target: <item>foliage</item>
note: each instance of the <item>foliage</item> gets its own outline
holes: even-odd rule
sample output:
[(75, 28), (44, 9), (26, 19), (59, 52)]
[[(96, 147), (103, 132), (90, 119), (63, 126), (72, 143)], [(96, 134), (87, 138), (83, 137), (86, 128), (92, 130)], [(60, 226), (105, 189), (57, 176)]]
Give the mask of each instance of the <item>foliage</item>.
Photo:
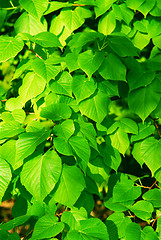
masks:
[[(12, 198), (16, 200), (12, 213), (14, 219), (0, 225), (0, 239), (17, 240), (21, 238), (15, 231), (12, 235), (8, 231), (19, 226), (28, 225), (28, 230), (23, 238), (32, 240), (55, 239), (74, 240), (78, 239), (119, 240), (144, 240), (161, 239), (161, 191), (160, 187), (161, 177), (161, 142), (160, 137), (161, 107), (161, 0), (71, 0), (67, 1), (29, 0), (0, 1), (0, 60), (1, 64), (0, 99), (0, 202)], [(105, 219), (101, 220), (92, 216), (91, 212), (97, 199), (101, 199), (102, 205), (109, 209), (111, 214)]]

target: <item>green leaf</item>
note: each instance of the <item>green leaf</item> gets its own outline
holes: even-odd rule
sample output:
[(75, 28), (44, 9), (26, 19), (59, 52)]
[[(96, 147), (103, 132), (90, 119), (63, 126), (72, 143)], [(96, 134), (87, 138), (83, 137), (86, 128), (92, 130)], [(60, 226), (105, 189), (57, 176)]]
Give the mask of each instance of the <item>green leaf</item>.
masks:
[(98, 70), (101, 65), (103, 61), (103, 53), (101, 52), (96, 52), (95, 56), (92, 51), (93, 50), (88, 50), (84, 52), (80, 54), (79, 53), (78, 62), (78, 63), (81, 69), (87, 74), (90, 79), (92, 75), (92, 74)]
[(40, 116), (46, 118), (51, 119), (55, 121), (59, 121), (58, 120), (70, 118), (72, 112), (68, 105), (64, 103), (59, 103), (55, 104), (49, 105), (43, 108), (42, 109), (40, 113)]
[(69, 7), (70, 7), (74, 4), (70, 3), (66, 2), (67, 3), (63, 2), (51, 1), (53, 2), (49, 2), (49, 5), (47, 11), (43, 14), (46, 15), (50, 13), (58, 10), (62, 8)]
[(78, 58), (79, 54), (75, 53), (68, 53), (65, 57), (65, 61), (70, 72), (74, 71), (78, 69), (79, 69), (78, 60)]
[(66, 120), (62, 123), (60, 124), (55, 126), (53, 130), (54, 135), (56, 135), (56, 136), (64, 138), (66, 140), (68, 140), (74, 133), (75, 129), (74, 124), (72, 119), (67, 119), (69, 120)]
[(51, 191), (54, 187), (57, 182), (58, 182), (60, 175), (62, 166), (61, 162), (61, 158), (58, 155), (53, 149), (52, 151), (48, 151), (43, 155), (38, 155), (37, 157), (33, 158), (24, 164), (21, 174), (21, 182), (25, 187), (33, 196), (36, 200), (44, 200), (44, 199)]
[(19, 122), (15, 121), (12, 121), (8, 122), (1, 122), (0, 125), (0, 139), (9, 138), (13, 137), (23, 132), (24, 132), (24, 128), (22, 128)]
[(128, 240), (140, 240), (141, 238), (141, 228), (139, 224), (133, 222), (133, 223), (128, 224), (125, 230), (125, 239)]
[(155, 130), (155, 129), (154, 125), (150, 125), (145, 122), (144, 124), (142, 123), (138, 123), (139, 132), (138, 135), (134, 136), (134, 134), (131, 138), (131, 142), (136, 141), (138, 141), (147, 137), (153, 134)]
[(79, 197), (81, 193), (85, 187), (85, 181), (83, 175), (83, 174), (80, 169), (76, 166), (67, 166), (65, 163), (63, 166), (62, 174), (60, 178), (60, 182), (54, 196), (55, 201), (56, 201), (70, 207), (72, 207), (75, 203)]
[(110, 8), (115, 1), (116, 3), (116, 0), (96, 0), (95, 2), (95, 6), (94, 10), (96, 15), (96, 19), (97, 18), (102, 15), (106, 12), (107, 12), (108, 8), (109, 10)]
[(116, 26), (116, 20), (115, 15), (111, 10), (111, 12), (104, 14), (100, 19), (98, 25), (98, 30), (99, 32), (104, 34), (105, 35), (111, 34), (114, 30)]
[(42, 0), (41, 2), (38, 0), (19, 0), (20, 5), (33, 16), (39, 19), (40, 19), (47, 8), (48, 6), (48, 0)]
[(40, 45), (41, 46), (46, 48), (51, 47), (60, 47), (61, 45), (61, 44), (58, 38), (55, 34), (48, 32), (42, 32), (40, 33), (39, 33), (32, 37), (31, 40), (32, 41)]
[(48, 81), (55, 78), (58, 74), (60, 70), (60, 67), (59, 66), (55, 66), (51, 64), (50, 64), (46, 61), (43, 60), (39, 58), (34, 59), (31, 63), (31, 66), (36, 74), (42, 78), (46, 81)]
[(142, 142), (141, 147), (141, 153), (143, 160), (148, 167), (152, 173), (152, 175), (153, 175), (155, 171), (159, 169), (161, 166), (161, 158), (160, 154), (161, 144), (161, 140), (154, 139), (153, 137), (149, 137)]
[(9, 98), (6, 103), (6, 107), (5, 105), (6, 110), (13, 111), (17, 109), (21, 109), (24, 105), (24, 103), (20, 96), (19, 96), (15, 98)]
[(132, 180), (128, 179), (126, 175), (123, 175), (120, 180), (121, 181), (118, 181), (114, 187), (113, 192), (113, 202), (119, 202), (119, 203), (123, 202), (137, 199), (141, 194), (141, 188), (137, 186), (134, 186), (134, 184)]
[(15, 164), (16, 164), (15, 160), (16, 152), (16, 140), (10, 140), (8, 141), (1, 146), (0, 149), (1, 150), (0, 157), (7, 161), (13, 168), (14, 170), (15, 168)]
[(79, 225), (77, 229), (77, 230), (70, 231), (67, 235), (67, 239), (72, 240), (78, 239), (81, 240), (88, 239), (93, 240), (97, 239), (102, 240), (108, 240), (109, 238), (107, 231), (107, 229), (105, 225), (100, 219), (95, 218), (91, 219), (93, 218), (85, 220), (80, 220)]
[(149, 240), (147, 239), (158, 240), (159, 239), (157, 234), (151, 226), (148, 226), (144, 227), (144, 228), (142, 232), (142, 236), (141, 234), (143, 240)]
[(87, 79), (89, 78), (87, 78), (83, 75), (76, 75), (73, 77), (72, 84), (72, 90), (76, 98), (77, 102), (79, 102), (91, 96), (95, 91), (97, 87), (93, 79), (94, 78)]
[(161, 35), (154, 37), (153, 40), (154, 45), (158, 47), (159, 48), (161, 48), (161, 42), (160, 44), (161, 39)]
[(146, 0), (136, 9), (139, 11), (144, 15), (145, 18), (146, 16), (153, 7), (155, 6), (156, 0), (150, 0), (152, 1)]
[[(126, 81), (126, 68), (119, 58), (115, 55), (116, 54), (111, 53), (109, 54), (108, 54), (103, 63), (99, 69), (99, 72), (102, 77), (107, 80), (107, 79), (111, 80), (122, 81)], [(116, 70), (117, 68), (117, 72)]]
[(23, 123), (26, 117), (26, 114), (24, 110), (22, 109), (16, 109), (12, 111), (12, 115), (15, 121), (20, 122), (18, 123)]
[[(11, 170), (8, 164), (4, 159), (0, 158), (0, 204), (2, 200), (2, 196), (3, 197), (6, 190), (11, 180), (12, 174), (11, 175)], [(0, 228), (1, 230), (1, 225)]]
[(119, 123), (121, 129), (127, 133), (138, 134), (138, 126), (136, 122), (129, 118), (121, 118), (120, 122)]
[(132, 42), (126, 37), (127, 36), (119, 33), (114, 33), (108, 36), (107, 37), (107, 42), (112, 49), (115, 53), (122, 57), (131, 56), (138, 56), (137, 50), (134, 46)]
[(10, 230), (18, 226), (20, 226), (24, 224), (24, 223), (28, 221), (28, 219), (32, 216), (28, 215), (25, 215), (18, 217), (11, 220), (4, 224), (0, 226), (0, 229), (5, 230)]
[(82, 115), (84, 115), (93, 120), (99, 123), (101, 123), (106, 116), (109, 110), (108, 111), (108, 106), (110, 103), (110, 102), (109, 98), (105, 94), (100, 91), (95, 95), (93, 96), (88, 99), (81, 102), (79, 106), (80, 111)]
[(118, 213), (116, 212), (112, 214), (106, 219), (105, 223), (107, 227), (108, 232), (110, 237), (110, 239), (115, 240), (119, 240), (117, 239), (121, 238), (125, 237), (125, 229), (128, 224), (131, 223), (131, 219), (127, 217), (125, 217), (123, 213)]
[(153, 90), (150, 85), (149, 86), (141, 87), (129, 93), (128, 98), (128, 104), (130, 109), (135, 113), (144, 121), (150, 114), (153, 110), (155, 110), (159, 102), (160, 98), (160, 96), (156, 93)]
[(49, 214), (39, 218), (39, 219), (36, 223), (34, 229), (31, 240), (44, 239), (53, 237), (58, 235), (64, 228), (64, 224), (62, 222), (58, 222), (58, 218), (55, 216), (51, 214)]
[(132, 20), (134, 16), (133, 10), (132, 12), (129, 8), (128, 9), (125, 3), (119, 5), (113, 4), (112, 9), (113, 7), (113, 12), (115, 15), (116, 19), (121, 20), (119, 21), (123, 20), (128, 26)]
[(16, 21), (14, 25), (15, 32), (18, 34), (19, 33), (28, 33), (32, 35), (35, 35), (41, 32), (47, 31), (47, 23), (44, 17), (43, 19), (42, 17), (41, 21), (37, 21), (39, 20), (26, 12), (25, 12), (20, 15), (20, 16)]
[(72, 76), (66, 71), (64, 71), (61, 75), (59, 79), (58, 80), (51, 83), (50, 88), (52, 91), (58, 94), (61, 94), (66, 95), (72, 97)]
[(149, 220), (151, 218), (153, 210), (154, 210), (153, 205), (149, 202), (143, 201), (145, 200), (142, 200), (138, 201), (131, 207), (130, 208), (131, 211), (134, 212), (134, 213), (137, 217), (142, 219), (145, 220)]
[(74, 152), (74, 156), (75, 154), (78, 162), (78, 163), (84, 172), (86, 171), (86, 169), (90, 156), (91, 152), (88, 142), (84, 137), (76, 136), (72, 136), (69, 140), (69, 144), (70, 144)]
[(145, 2), (145, 0), (126, 0), (127, 7), (132, 9), (137, 10), (140, 5), (142, 5), (143, 2)]
[(41, 93), (42, 93), (45, 87), (46, 83), (46, 81), (42, 78), (38, 76), (38, 75), (31, 72), (30, 72), (26, 74), (26, 75), (23, 79), (23, 83), (19, 89), (19, 94), (24, 103), (25, 103), (29, 100), (35, 97)]
[(21, 38), (17, 37), (14, 37), (0, 36), (0, 62), (4, 62), (10, 59), (11, 58), (15, 57), (23, 48), (24, 44)]
[(146, 193), (143, 194), (142, 198), (147, 201), (151, 203), (155, 208), (160, 208), (161, 206), (161, 190), (156, 188), (155, 189), (151, 189), (151, 190), (146, 192)]
[(128, 134), (125, 132), (120, 128), (115, 132), (113, 133), (115, 134), (110, 135), (111, 142), (112, 146), (118, 150), (118, 151), (124, 155), (129, 147), (130, 146), (129, 137), (128, 139)]
[(41, 131), (39, 132), (24, 133), (19, 136), (19, 138), (16, 143), (16, 150), (15, 169), (20, 167), (23, 163), (23, 160), (34, 152), (37, 146), (47, 139), (50, 133), (48, 132)]
[(54, 142), (53, 140), (54, 146), (58, 152), (64, 155), (69, 156), (73, 156), (73, 152), (71, 147), (68, 142), (68, 141), (61, 137), (56, 137), (58, 138), (54, 138)]
[(150, 40), (150, 36), (146, 34), (142, 33), (138, 31), (137, 32), (132, 40), (133, 43), (135, 47), (140, 49), (141, 50), (142, 50), (149, 44)]

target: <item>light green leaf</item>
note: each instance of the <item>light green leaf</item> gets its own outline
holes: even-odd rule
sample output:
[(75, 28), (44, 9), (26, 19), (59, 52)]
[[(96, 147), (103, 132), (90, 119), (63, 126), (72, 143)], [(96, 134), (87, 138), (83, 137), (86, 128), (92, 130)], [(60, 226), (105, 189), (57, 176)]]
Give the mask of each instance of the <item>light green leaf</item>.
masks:
[(129, 93), (128, 98), (128, 104), (130, 109), (135, 113), (144, 121), (149, 115), (153, 110), (155, 110), (159, 102), (160, 98), (159, 94), (155, 93), (151, 87), (150, 84), (149, 86), (141, 87)]
[(52, 91), (58, 94), (61, 94), (66, 95), (72, 97), (72, 76), (66, 71), (64, 71), (61, 75), (58, 80), (51, 83), (50, 88)]
[(6, 103), (5, 108), (6, 110), (13, 111), (17, 109), (21, 109), (24, 105), (24, 103), (20, 96), (19, 96), (15, 98), (9, 98)]
[(125, 132), (124, 132), (120, 127), (117, 131), (110, 135), (111, 142), (112, 146), (118, 150), (118, 151), (124, 155), (129, 147), (130, 146), (130, 142), (128, 136), (129, 135)]
[(36, 222), (33, 233), (31, 240), (35, 240), (42, 239), (50, 238), (58, 235), (64, 228), (64, 224), (62, 222), (58, 222), (58, 218), (55, 216), (51, 214), (49, 214), (39, 218), (40, 219)]
[(137, 32), (132, 40), (133, 43), (135, 47), (140, 49), (141, 50), (142, 50), (149, 44), (150, 40), (150, 36), (146, 34), (142, 33), (138, 31)]
[(119, 123), (120, 128), (127, 133), (138, 134), (138, 126), (136, 122), (129, 118), (121, 118), (120, 122)]
[(4, 159), (0, 158), (0, 204), (2, 200), (2, 196), (3, 197), (6, 190), (8, 186), (12, 176), (11, 171), (11, 170), (8, 164)]
[(146, 0), (136, 9), (139, 11), (144, 15), (145, 18), (146, 16), (150, 11), (150, 9), (151, 11), (154, 6), (155, 6), (156, 0), (152, 0), (148, 1), (150, 0)]
[(24, 103), (25, 103), (29, 100), (35, 97), (41, 93), (42, 93), (45, 87), (46, 83), (46, 81), (42, 78), (38, 76), (38, 75), (31, 72), (28, 72), (24, 78), (23, 77), (23, 82), (20, 88), (19, 89), (19, 94)]
[(131, 137), (131, 142), (136, 141), (138, 141), (147, 137), (153, 134), (155, 130), (155, 129), (154, 125), (150, 125), (145, 122), (144, 124), (142, 123), (138, 123), (139, 131), (138, 135), (134, 136)]
[(32, 35), (35, 35), (41, 32), (47, 31), (47, 23), (45, 18), (42, 18), (39, 22), (37, 18), (35, 18), (26, 12), (25, 12), (20, 15), (20, 16), (16, 21), (14, 25), (15, 32), (18, 34), (19, 33), (28, 33)]
[(22, 128), (19, 122), (15, 121), (11, 121), (7, 122), (1, 122), (0, 125), (0, 139), (9, 138), (13, 137), (23, 132), (24, 132), (24, 128)]
[(109, 235), (108, 237), (107, 229), (105, 225), (100, 219), (96, 218), (93, 218), (85, 220), (80, 220), (79, 225), (77, 229), (77, 230), (70, 231), (67, 235), (67, 239), (70, 240), (77, 240), (75, 239), (83, 240), (88, 239), (93, 240), (97, 239), (102, 240), (109, 240)]
[(40, 19), (47, 8), (48, 6), (48, 0), (41, 0), (41, 2), (38, 0), (19, 0), (20, 5), (33, 16), (39, 19)]
[[(158, 240), (159, 239), (157, 234), (151, 226), (145, 226), (143, 229), (142, 233), (141, 237), (142, 235), (142, 240), (151, 240), (149, 239), (154, 240)], [(157, 223), (158, 225), (158, 222)]]
[(113, 7), (113, 12), (115, 15), (116, 19), (121, 20), (119, 21), (123, 20), (128, 26), (132, 20), (134, 16), (134, 12), (132, 11), (128, 8), (127, 7), (125, 3), (119, 5), (113, 4), (112, 9)]
[(146, 193), (143, 194), (142, 198), (147, 201), (151, 203), (152, 203), (152, 205), (156, 208), (160, 208), (161, 206), (161, 190), (156, 188), (155, 189), (151, 189), (151, 190), (146, 192)]
[(90, 99), (85, 100), (80, 103), (79, 108), (81, 112), (81, 114), (86, 116), (91, 119), (99, 123), (101, 123), (106, 116), (109, 110), (108, 111), (108, 107), (110, 103), (110, 99), (105, 94), (100, 91), (92, 97), (88, 98)]
[(59, 103), (55, 104), (49, 105), (43, 108), (42, 109), (40, 113), (40, 116), (46, 118), (51, 119), (55, 121), (59, 121), (58, 120), (70, 118), (72, 112), (68, 105), (64, 103)]
[(89, 78), (87, 78), (83, 75), (76, 75), (73, 77), (72, 84), (72, 90), (77, 100), (77, 102), (79, 102), (91, 96), (95, 91), (97, 87), (93, 79), (94, 78), (87, 79)]
[(13, 168), (15, 171), (15, 167), (16, 161), (15, 163), (16, 149), (16, 140), (12, 140), (12, 139), (3, 144), (0, 148), (0, 157), (7, 161)]
[(161, 48), (161, 35), (154, 37), (153, 40), (154, 45), (158, 47), (159, 48)]
[(52, 151), (48, 151), (43, 155), (38, 155), (37, 157), (33, 158), (24, 164), (21, 174), (21, 182), (25, 187), (33, 196), (36, 200), (43, 201), (45, 197), (49, 194), (54, 187), (57, 182), (58, 182), (60, 175), (62, 166), (61, 161), (61, 159), (57, 153), (53, 150)]
[(153, 137), (149, 137), (142, 142), (141, 147), (141, 152), (142, 158), (145, 163), (151, 171), (152, 173), (152, 174), (161, 167), (161, 140), (154, 139)]
[(87, 74), (90, 79), (92, 75), (92, 74), (98, 70), (101, 65), (103, 61), (103, 53), (101, 52), (96, 52), (95, 56), (92, 51), (93, 50), (88, 50), (84, 52), (80, 54), (79, 53), (78, 62), (78, 63), (81, 69)]
[(33, 132), (25, 133), (20, 135), (19, 138), (16, 143), (16, 150), (15, 169), (20, 167), (23, 163), (23, 160), (34, 152), (37, 146), (47, 139), (50, 133), (48, 132), (41, 131), (39, 132)]
[[(24, 224), (31, 216), (29, 215), (23, 215), (19, 217), (17, 217), (15, 218), (2, 225), (1, 225), (0, 229), (6, 230), (10, 230), (18, 226), (20, 226)], [(17, 238), (15, 239), (17, 240)]]
[(79, 69), (78, 60), (78, 58), (79, 54), (75, 53), (68, 53), (65, 57), (65, 61), (70, 72), (74, 71), (78, 69)]
[(40, 45), (41, 46), (46, 48), (51, 47), (60, 47), (61, 45), (61, 44), (58, 38), (55, 34), (48, 32), (42, 32), (40, 33), (39, 33), (31, 38), (31, 42), (32, 41)]
[(116, 20), (115, 15), (111, 10), (111, 12), (104, 14), (100, 19), (98, 25), (98, 30), (99, 32), (104, 34), (105, 35), (111, 34), (114, 30), (116, 26)]
[(49, 2), (49, 5), (47, 11), (43, 14), (46, 15), (53, 12), (58, 10), (62, 8), (69, 7), (70, 7), (74, 4), (66, 2), (62, 2), (52, 1), (53, 2)]
[(63, 204), (64, 205), (71, 207), (73, 206), (79, 197), (81, 193), (85, 187), (85, 181), (83, 175), (83, 174), (80, 169), (76, 166), (67, 166), (65, 163), (63, 166), (62, 174), (60, 178), (60, 182), (54, 196), (55, 201), (56, 201)]
[(26, 114), (24, 110), (22, 109), (16, 109), (12, 111), (12, 115), (15, 120), (16, 121), (20, 123), (23, 123), (26, 117)]
[(135, 10), (138, 9), (139, 6), (142, 5), (143, 2), (145, 2), (145, 0), (126, 0), (127, 7)]
[(149, 220), (151, 218), (153, 210), (154, 210), (153, 205), (149, 202), (143, 200), (139, 200), (141, 201), (137, 201), (132, 207), (131, 205), (130, 209), (133, 213), (134, 212), (135, 215), (139, 218), (145, 220)]
[(140, 240), (141, 238), (141, 229), (140, 225), (134, 222), (129, 224), (128, 224), (125, 229), (125, 239), (128, 240)]
[(62, 123), (60, 124), (55, 126), (53, 130), (54, 135), (56, 135), (56, 136), (64, 138), (66, 140), (68, 140), (74, 133), (75, 129), (74, 124), (72, 119), (67, 119), (69, 120), (66, 120)]
[(15, 57), (19, 52), (23, 49), (24, 43), (21, 38), (15, 37), (0, 36), (0, 62), (4, 62), (11, 58)]
[(67, 141), (68, 140), (63, 139), (65, 138), (60, 137), (56, 137), (53, 142), (54, 144), (54, 146), (58, 152), (64, 155), (69, 156), (73, 156), (73, 152), (71, 147)]
[[(103, 63), (99, 69), (99, 72), (102, 77), (107, 80), (107, 79), (111, 80), (122, 81), (126, 81), (126, 68), (124, 64), (121, 61), (115, 54), (111, 53), (109, 54), (108, 54)], [(117, 72), (116, 70), (117, 68)]]
[(75, 154), (78, 162), (78, 163), (84, 172), (86, 171), (86, 169), (90, 156), (91, 152), (88, 142), (84, 137), (76, 136), (72, 136), (69, 140), (69, 144), (70, 144), (74, 152), (74, 156)]
[(95, 2), (95, 6), (94, 10), (96, 15), (96, 18), (102, 15), (106, 12), (107, 12), (108, 8), (109, 10), (110, 8), (115, 1), (116, 3), (116, 0), (96, 0)]

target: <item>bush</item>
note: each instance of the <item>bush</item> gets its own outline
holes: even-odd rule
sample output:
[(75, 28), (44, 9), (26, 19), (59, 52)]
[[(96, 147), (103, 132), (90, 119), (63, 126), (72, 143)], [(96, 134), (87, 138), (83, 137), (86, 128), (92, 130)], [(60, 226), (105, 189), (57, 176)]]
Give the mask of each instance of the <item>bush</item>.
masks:
[[(161, 239), (161, 191), (160, 187), (161, 177), (161, 142), (160, 138), (161, 106), (161, 0), (88, 0), (70, 1), (26, 0), (7, 0), (0, 3), (0, 26), (1, 30), (0, 43), (1, 80), (0, 85), (0, 109), (1, 113), (0, 130), (0, 202), (13, 198), (15, 202), (12, 212), (13, 220), (0, 225), (0, 239), (17, 240), (21, 237), (16, 231), (12, 234), (8, 231), (19, 226), (26, 226), (26, 230), (22, 237), (26, 239), (36, 240), (41, 239), (92, 240), (96, 239), (101, 240), (144, 240)], [(96, 212), (96, 204), (99, 199), (104, 213), (98, 218)]]

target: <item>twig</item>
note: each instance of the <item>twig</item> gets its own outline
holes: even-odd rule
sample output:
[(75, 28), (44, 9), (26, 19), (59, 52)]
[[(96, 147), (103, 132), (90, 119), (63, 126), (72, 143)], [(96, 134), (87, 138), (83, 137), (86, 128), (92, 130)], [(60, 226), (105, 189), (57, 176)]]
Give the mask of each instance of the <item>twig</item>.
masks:
[(150, 190), (152, 189), (155, 184), (156, 186), (157, 180), (155, 180), (155, 182), (151, 185), (153, 186), (149, 187), (149, 191)]
[(80, 7), (87, 6), (85, 4), (73, 4), (72, 6)]
[(5, 102), (9, 99), (3, 99), (5, 100), (0, 100), (1, 102)]
[(41, 58), (39, 59), (43, 59), (41, 56), (36, 53), (33, 49), (29, 49), (25, 47), (24, 48), (24, 49), (30, 51), (36, 55), (36, 57)]
[(153, 222), (151, 226), (153, 227), (155, 223), (160, 217), (160, 216), (156, 218), (153, 220)]

